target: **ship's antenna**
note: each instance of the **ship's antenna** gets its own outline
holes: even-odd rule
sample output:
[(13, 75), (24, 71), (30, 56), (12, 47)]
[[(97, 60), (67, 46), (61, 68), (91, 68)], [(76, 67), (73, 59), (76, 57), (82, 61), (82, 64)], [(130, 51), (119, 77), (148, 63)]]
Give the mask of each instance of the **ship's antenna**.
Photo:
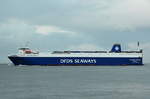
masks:
[(140, 51), (140, 44), (138, 40), (137, 45), (138, 51)]
[(31, 42), (27, 41), (25, 45), (26, 48), (29, 47), (29, 43)]

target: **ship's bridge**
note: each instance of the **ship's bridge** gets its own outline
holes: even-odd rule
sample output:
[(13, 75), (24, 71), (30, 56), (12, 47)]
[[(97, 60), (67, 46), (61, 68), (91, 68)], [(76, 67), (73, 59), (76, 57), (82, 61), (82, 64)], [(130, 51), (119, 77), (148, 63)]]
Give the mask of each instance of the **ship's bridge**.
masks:
[(34, 51), (27, 47), (25, 48), (19, 48), (19, 54), (39, 54), (39, 52), (38, 51)]

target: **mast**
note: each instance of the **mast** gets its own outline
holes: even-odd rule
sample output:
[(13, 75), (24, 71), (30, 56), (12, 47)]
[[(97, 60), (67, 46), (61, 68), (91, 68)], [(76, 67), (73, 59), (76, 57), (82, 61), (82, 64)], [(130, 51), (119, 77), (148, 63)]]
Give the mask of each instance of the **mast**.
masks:
[(137, 50), (140, 51), (140, 44), (138, 40), (137, 45)]
[(142, 53), (144, 51), (140, 48), (140, 44), (138, 40), (137, 45), (137, 47), (138, 51)]

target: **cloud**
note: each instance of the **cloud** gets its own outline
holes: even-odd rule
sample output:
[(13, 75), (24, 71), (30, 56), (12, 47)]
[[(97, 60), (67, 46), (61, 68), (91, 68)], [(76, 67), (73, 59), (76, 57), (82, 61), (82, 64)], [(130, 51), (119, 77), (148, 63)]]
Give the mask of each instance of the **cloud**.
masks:
[(124, 0), (122, 1), (117, 1), (114, 5), (110, 5), (110, 8), (106, 10), (105, 9), (105, 14), (109, 16), (110, 20), (109, 18), (109, 24), (115, 28), (121, 31), (125, 30), (129, 30), (133, 31), (137, 29), (137, 28), (150, 27), (150, 22), (149, 24), (150, 18), (150, 1), (148, 0)]
[(4, 40), (8, 40), (17, 41), (21, 42), (28, 39), (33, 35), (34, 31), (34, 29), (32, 25), (27, 23), (28, 22), (22, 21), (24, 20), (20, 20), (13, 18), (8, 19), (7, 21), (3, 22), (0, 23), (0, 36), (1, 34), (0, 38)]
[(104, 50), (104, 49), (99, 47), (99, 46), (92, 44), (81, 44), (77, 45), (73, 45), (68, 48), (70, 50), (78, 50), (91, 51), (95, 51)]
[(41, 34), (42, 35), (48, 35), (55, 34), (53, 35), (61, 34), (67, 36), (74, 36), (78, 33), (74, 32), (68, 30), (62, 29), (59, 27), (54, 26), (50, 25), (37, 25), (26, 22), (26, 21), (14, 18), (11, 18), (3, 22), (0, 22), (0, 36), (1, 34), (0, 38), (3, 39), (11, 39), (22, 41), (26, 40), (31, 39), (34, 37), (36, 37)]
[(69, 35), (74, 35), (77, 33), (70, 31), (61, 29), (61, 28), (55, 26), (51, 26), (47, 25), (48, 26), (44, 25), (39, 25), (35, 26), (36, 31), (35, 29), (36, 33), (44, 35), (57, 34), (61, 34), (68, 35), (71, 36)]
[[(131, 31), (135, 31), (140, 28), (145, 27), (150, 27), (150, 22), (149, 24), (150, 18), (150, 1), (148, 0), (96, 0), (92, 0), (87, 2), (87, 0), (57, 0), (53, 1), (47, 0), (41, 1), (43, 0), (35, 1), (36, 0), (26, 1), (15, 0), (13, 1), (3, 1), (5, 2), (1, 3), (1, 9), (0, 10), (5, 9), (5, 11), (0, 11), (2, 12), (2, 16), (0, 16), (0, 19), (13, 17), (20, 18), (20, 19), (28, 21), (36, 25), (42, 25), (57, 26), (58, 28), (63, 27), (63, 31), (66, 28), (72, 29), (73, 31), (77, 31), (85, 33), (95, 33), (103, 31), (113, 31), (114, 29), (117, 31), (126, 31), (130, 32)], [(36, 1), (36, 6), (35, 4)]]

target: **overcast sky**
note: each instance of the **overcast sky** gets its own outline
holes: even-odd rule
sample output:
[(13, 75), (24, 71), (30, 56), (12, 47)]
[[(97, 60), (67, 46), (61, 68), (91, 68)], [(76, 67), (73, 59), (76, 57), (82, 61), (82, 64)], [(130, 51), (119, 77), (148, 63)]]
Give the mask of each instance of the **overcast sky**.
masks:
[(29, 42), (29, 46), (34, 49), (37, 49), (41, 51), (66, 50), (110, 50), (112, 45), (115, 43), (121, 43), (124, 49), (128, 50), (129, 49), (137, 49), (136, 44), (138, 40), (140, 42), (141, 46), (144, 50), (144, 61), (149, 63), (150, 59), (150, 0), (0, 0), (0, 59), (0, 63), (9, 62), (6, 55), (16, 53), (18, 48), (25, 46), (26, 42)]

